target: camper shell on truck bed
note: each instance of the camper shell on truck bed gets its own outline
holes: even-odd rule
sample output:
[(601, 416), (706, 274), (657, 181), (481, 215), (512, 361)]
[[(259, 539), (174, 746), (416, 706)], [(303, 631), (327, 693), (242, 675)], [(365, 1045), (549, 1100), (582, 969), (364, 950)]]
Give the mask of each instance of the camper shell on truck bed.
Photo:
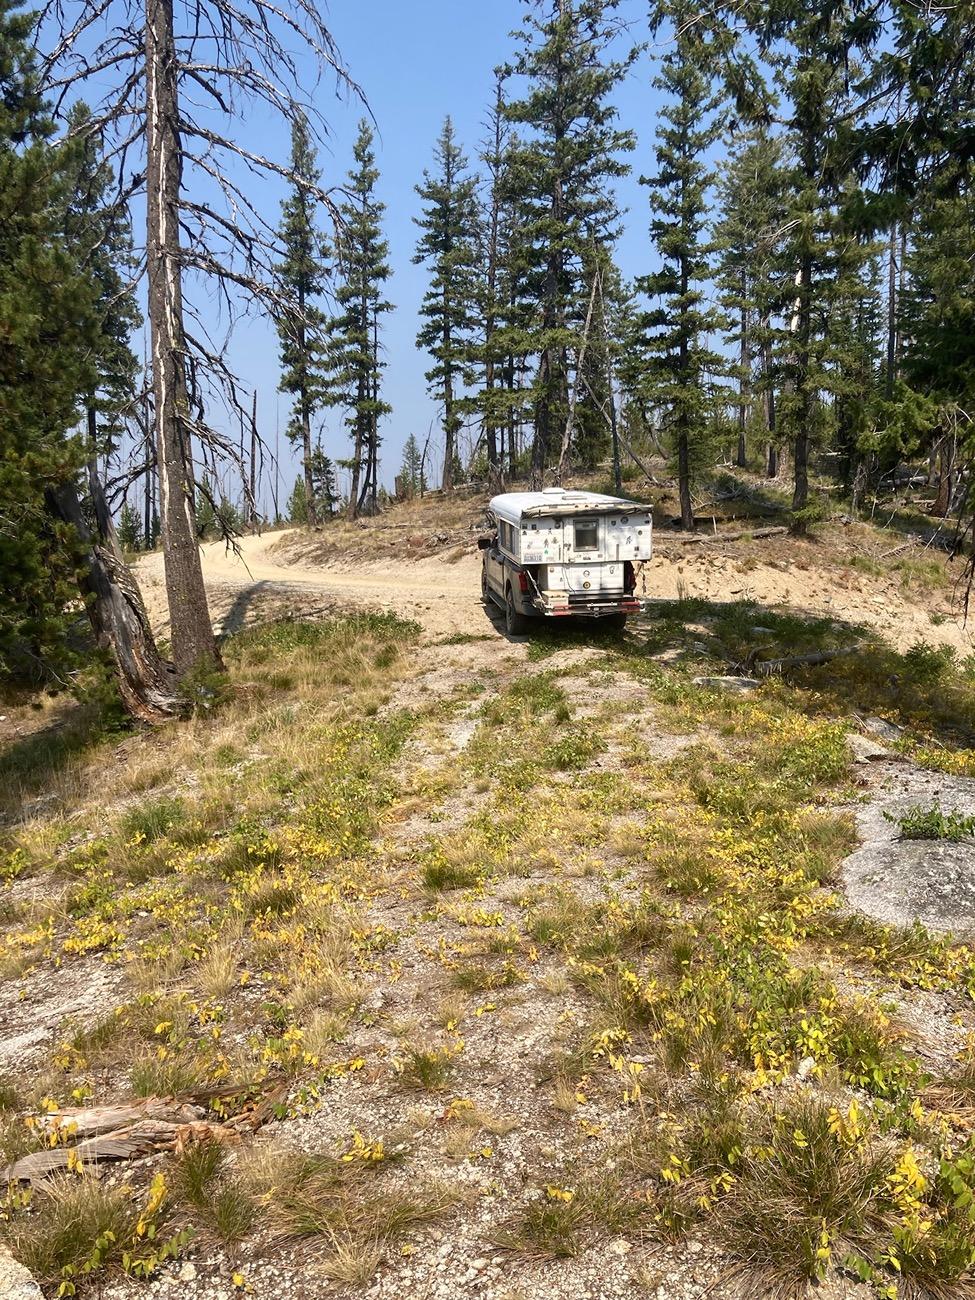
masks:
[(488, 521), (492, 533), (480, 541), (483, 557), (482, 588), (485, 599), (493, 600), (505, 609), (509, 632), (525, 631), (527, 617), (581, 616), (607, 619), (622, 628), (628, 614), (641, 611), (642, 605), (635, 595), (635, 566), (651, 558), (652, 540), (652, 515), (648, 505), (597, 493), (550, 488), (539, 492), (504, 493), (489, 502)]

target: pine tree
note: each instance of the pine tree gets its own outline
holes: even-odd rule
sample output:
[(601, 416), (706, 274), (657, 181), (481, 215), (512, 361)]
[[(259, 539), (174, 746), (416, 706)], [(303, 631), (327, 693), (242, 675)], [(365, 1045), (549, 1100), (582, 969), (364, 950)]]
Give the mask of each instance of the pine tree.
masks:
[(108, 456), (124, 427), (124, 417), (134, 401), (139, 364), (131, 345), (131, 333), (143, 323), (133, 288), (137, 272), (128, 207), (119, 194), (113, 169), (103, 155), (104, 145), (100, 132), (92, 127), (90, 110), (82, 102), (73, 106), (68, 118), (72, 165), (65, 225), (66, 242), (81, 268), (94, 281), (97, 291), (95, 310), (97, 324), (96, 387), (86, 398), (87, 429), (92, 460), (98, 455)]
[(402, 465), (400, 472), (400, 478), (411, 495), (424, 490), (422, 459), (421, 453), (414, 434), (410, 434), (404, 445)]
[(774, 68), (792, 157), (785, 194), (783, 254), (793, 279), (783, 295), (780, 307), (787, 324), (777, 353), (783, 386), (779, 408), (781, 426), (792, 435), (794, 470), (793, 504), (798, 532), (804, 527), (803, 512), (808, 505), (810, 452), (818, 432), (827, 427), (821, 402), (830, 385), (829, 342), (822, 330), (823, 314), (816, 307), (826, 299), (835, 270), (834, 241), (838, 233), (838, 206), (845, 187), (849, 187), (857, 161), (847, 123), (853, 120), (851, 64), (877, 40), (877, 29), (869, 0), (829, 0), (813, 9), (790, 0), (773, 0), (771, 4), (753, 5), (749, 13), (761, 52)]
[(312, 454), (311, 462), (314, 499), (316, 515), (320, 520), (322, 516), (333, 517), (338, 499), (334, 464), (325, 453), (319, 440)]
[(721, 126), (710, 78), (711, 49), (688, 0), (664, 0), (655, 11), (655, 25), (668, 21), (673, 31), (654, 84), (668, 96), (658, 120), (656, 155), (657, 175), (643, 182), (651, 187), (651, 234), (662, 263), (660, 270), (639, 280), (640, 289), (660, 302), (646, 317), (657, 402), (665, 409), (664, 421), (676, 458), (682, 527), (694, 529), (691, 489), (695, 472), (708, 459), (711, 418), (715, 408), (711, 378), (722, 369), (722, 360), (707, 347), (707, 335), (721, 326), (720, 315), (705, 304), (705, 286), (710, 274), (710, 247), (703, 237), (708, 209), (707, 194), (713, 178), (707, 162), (707, 152), (719, 137)]
[(217, 508), (214, 501), (213, 486), (209, 477), (205, 472), (196, 488), (195, 525), (197, 538), (201, 540), (208, 540), (215, 535), (217, 527)]
[(308, 522), (308, 500), (306, 484), (303, 475), (296, 479), (294, 486), (288, 500), (286, 515), (288, 522), (297, 526), (305, 526)]
[(775, 373), (772, 358), (777, 325), (774, 315), (784, 268), (782, 262), (783, 190), (785, 182), (781, 141), (769, 135), (764, 122), (740, 133), (718, 184), (718, 201), (721, 214), (713, 235), (718, 255), (715, 279), (721, 295), (719, 301), (727, 316), (726, 341), (737, 360), (733, 373), (738, 382), (736, 463), (743, 468), (747, 462), (746, 434), (757, 402), (763, 405), (770, 462), (774, 460), (776, 449), (775, 418)]
[(435, 363), (426, 374), (430, 394), (443, 410), (444, 452), (442, 487), (446, 491), (453, 487), (457, 437), (472, 403), (463, 391), (474, 379), (475, 333), (478, 321), (479, 267), (477, 182), (454, 135), (452, 122), (448, 115), (434, 150), (434, 172), (424, 171), (422, 184), (415, 189), (425, 206), (415, 222), (422, 232), (412, 261), (427, 265), (431, 278), (420, 308), (421, 324), (416, 345), (427, 350)]
[(61, 677), (74, 661), (67, 634), (77, 593), (74, 570), (79, 556), (70, 529), (55, 524), (47, 510), (46, 493), (75, 475), (87, 456), (83, 440), (68, 435), (78, 416), (78, 397), (94, 384), (94, 287), (80, 272), (63, 241), (61, 195), (70, 183), (70, 161), (62, 147), (50, 144), (52, 127), (39, 91), (32, 55), (34, 19), (13, 0), (0, 0), (0, 321), (0, 570), (0, 677), (23, 675), (42, 680)]
[(540, 482), (551, 449), (561, 435), (568, 417), (571, 353), (579, 354), (589, 286), (585, 278), (585, 261), (595, 246), (612, 243), (619, 214), (610, 183), (629, 170), (619, 155), (635, 147), (632, 133), (619, 128), (610, 98), (634, 57), (612, 62), (605, 56), (619, 29), (614, 17), (619, 0), (526, 0), (528, 12), (518, 37), (521, 47), (511, 70), (527, 81), (524, 97), (507, 104), (508, 119), (527, 128), (528, 134), (510, 149), (509, 178), (521, 215), (522, 292), (538, 306), (534, 320), (519, 344), (522, 355), (539, 357), (538, 372), (534, 387), (535, 431), (532, 454), (532, 480)]
[(50, 145), (51, 125), (39, 94), (31, 47), (33, 18), (19, 13), (13, 0), (0, 0), (0, 321), (0, 573), (0, 676), (29, 675), (63, 683), (77, 656), (67, 632), (79, 606), (87, 613), (96, 642), (112, 651), (122, 701), (132, 714), (154, 721), (171, 715), (180, 705), (171, 676), (157, 653), (137, 588), (125, 570), (113, 541), (93, 534), (78, 497), (79, 471), (91, 453), (86, 438), (72, 436), (83, 397), (99, 390), (99, 362), (105, 358), (105, 306), (102, 282), (79, 263), (67, 240), (69, 196), (79, 171), (75, 145)]
[[(972, 340), (975, 336), (975, 189), (970, 169), (958, 164), (947, 166), (936, 183), (918, 198), (915, 227), (908, 255), (908, 280), (900, 315), (905, 342), (905, 381), (924, 402), (927, 412), (914, 401), (910, 403), (928, 429), (930, 455), (938, 464), (938, 491), (932, 513), (943, 516), (949, 512), (962, 454), (975, 455), (972, 414), (975, 409), (975, 367), (972, 362)], [(975, 512), (975, 498), (969, 489), (969, 513)], [(905, 402), (909, 395), (903, 391), (897, 395)]]
[(143, 527), (138, 511), (126, 500), (123, 504), (120, 512), (117, 533), (119, 544), (123, 551), (129, 553), (140, 550), (143, 539)]
[(486, 139), (483, 143), (480, 156), (487, 173), (487, 189), (482, 220), (484, 273), (481, 283), (481, 336), (477, 355), (482, 367), (483, 384), (475, 400), (483, 419), (487, 456), (489, 480), (493, 486), (500, 486), (502, 479), (502, 445), (508, 418), (506, 388), (502, 381), (505, 358), (503, 334), (499, 337), (507, 317), (508, 293), (505, 233), (511, 228), (505, 218), (505, 196), (510, 128), (505, 118), (504, 69), (495, 69), (495, 99), (489, 110)]
[(300, 446), (307, 502), (306, 521), (313, 526), (318, 522), (312, 471), (312, 418), (323, 402), (323, 348), (321, 335), (325, 317), (315, 302), (324, 289), (326, 274), (322, 253), (324, 241), (315, 224), (316, 200), (312, 189), (321, 180), (305, 115), (299, 115), (292, 125), (291, 168), (294, 177), (291, 195), (282, 206), (281, 238), (285, 253), (279, 269), (283, 289), (288, 297), (288, 305), (278, 318), (281, 366), (280, 391), (292, 394), (294, 399), (287, 434), (293, 445)]
[(382, 362), (379, 339), (381, 318), (393, 308), (384, 296), (384, 286), (391, 273), (388, 261), (388, 245), (382, 234), (383, 203), (374, 195), (378, 176), (372, 147), (374, 137), (367, 121), (361, 121), (354, 149), (355, 165), (349, 174), (346, 199), (339, 207), (340, 229), (335, 243), (339, 280), (335, 295), (341, 311), (328, 322), (328, 367), (326, 401), (346, 410), (346, 423), (352, 434), (351, 485), (348, 507), (349, 518), (355, 518), (367, 501), (376, 509), (378, 481), (379, 422), (392, 408), (380, 398)]
[(852, 492), (856, 506), (867, 477), (868, 463), (876, 443), (875, 433), (884, 386), (883, 363), (885, 344), (884, 302), (881, 291), (880, 244), (852, 228), (844, 217), (842, 201), (834, 228), (831, 276), (816, 306), (816, 330), (822, 337), (829, 362), (828, 389), (832, 410), (825, 437), (840, 456), (840, 471), (845, 487)]

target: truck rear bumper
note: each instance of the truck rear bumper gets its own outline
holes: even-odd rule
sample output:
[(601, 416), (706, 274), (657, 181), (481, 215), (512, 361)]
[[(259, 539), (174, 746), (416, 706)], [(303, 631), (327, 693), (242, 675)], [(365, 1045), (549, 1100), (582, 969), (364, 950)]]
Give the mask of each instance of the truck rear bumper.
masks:
[(546, 617), (555, 617), (566, 616), (596, 618), (622, 613), (627, 615), (641, 613), (644, 607), (642, 601), (632, 596), (584, 597), (563, 594), (551, 595), (544, 593), (534, 599), (532, 603), (537, 612)]

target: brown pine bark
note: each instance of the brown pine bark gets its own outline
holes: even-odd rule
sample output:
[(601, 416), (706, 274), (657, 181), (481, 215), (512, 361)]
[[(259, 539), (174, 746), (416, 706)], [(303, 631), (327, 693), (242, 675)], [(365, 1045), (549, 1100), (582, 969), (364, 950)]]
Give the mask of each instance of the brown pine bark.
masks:
[(178, 122), (178, 93), (172, 0), (146, 0), (145, 58), (146, 62), (147, 233), (148, 299), (162, 539), (174, 661), (180, 676), (202, 665), (221, 666), (210, 619), (195, 528), (194, 487), (188, 394), (186, 385), (179, 224), (182, 161)]
[(315, 500), (312, 469), (311, 405), (308, 391), (309, 387), (304, 360), (307, 356), (306, 328), (304, 324), (305, 300), (303, 288), (299, 288), (299, 318), (296, 335), (297, 353), (301, 360), (302, 373), (299, 386), (299, 403), (302, 439), (303, 474), (306, 503), (306, 518), (309, 526), (315, 527), (319, 524)]
[[(740, 313), (740, 364), (738, 418), (738, 438), (735, 464), (741, 468), (747, 468), (747, 445), (746, 434), (748, 410), (750, 395), (749, 371), (750, 363), (750, 341), (748, 337), (748, 309), (742, 305)], [(743, 271), (741, 289), (743, 297), (747, 290)]]
[[(678, 416), (677, 428), (678, 480), (682, 529), (693, 531), (695, 526), (691, 493), (691, 476), (689, 438), (689, 430), (687, 426), (687, 413), (682, 407)], [(679, 346), (679, 362), (681, 374), (686, 374), (689, 363), (688, 350), (688, 341), (686, 334), (682, 331)], [(682, 256), (680, 264), (680, 289), (682, 301), (686, 301), (689, 287), (689, 274), (686, 257)]]

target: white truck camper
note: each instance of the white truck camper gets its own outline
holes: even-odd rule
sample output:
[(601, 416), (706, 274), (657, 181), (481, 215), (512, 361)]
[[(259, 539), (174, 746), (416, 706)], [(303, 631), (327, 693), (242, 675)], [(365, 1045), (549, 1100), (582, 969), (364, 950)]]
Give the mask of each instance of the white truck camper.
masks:
[(548, 488), (541, 491), (508, 493), (496, 496), (489, 502), (488, 521), (491, 533), (478, 539), (482, 554), (482, 594), (505, 610), (507, 632), (515, 636), (526, 631), (528, 617), (579, 616), (602, 619), (621, 629), (629, 614), (642, 611), (642, 603), (635, 595), (636, 565), (651, 558), (652, 522), (650, 507), (621, 498), (583, 491)]

